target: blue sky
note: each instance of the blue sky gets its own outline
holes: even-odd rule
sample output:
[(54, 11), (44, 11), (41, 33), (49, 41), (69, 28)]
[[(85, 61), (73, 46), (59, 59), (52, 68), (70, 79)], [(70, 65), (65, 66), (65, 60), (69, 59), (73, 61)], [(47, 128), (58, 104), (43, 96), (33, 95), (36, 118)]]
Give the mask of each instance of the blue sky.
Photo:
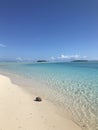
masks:
[(90, 59), (98, 59), (98, 0), (0, 0), (0, 58), (27, 59), (48, 59), (52, 57), (52, 59), (56, 58), (61, 59), (66, 59), (74, 57), (78, 58), (82, 57), (84, 58), (86, 57)]

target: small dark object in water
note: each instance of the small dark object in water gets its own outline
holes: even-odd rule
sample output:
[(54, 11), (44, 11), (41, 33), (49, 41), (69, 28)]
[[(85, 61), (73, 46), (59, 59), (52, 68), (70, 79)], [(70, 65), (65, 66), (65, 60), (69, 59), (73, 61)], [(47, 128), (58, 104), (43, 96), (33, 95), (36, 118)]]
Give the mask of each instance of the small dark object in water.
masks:
[(36, 97), (34, 100), (34, 101), (41, 102), (43, 100), (39, 97)]

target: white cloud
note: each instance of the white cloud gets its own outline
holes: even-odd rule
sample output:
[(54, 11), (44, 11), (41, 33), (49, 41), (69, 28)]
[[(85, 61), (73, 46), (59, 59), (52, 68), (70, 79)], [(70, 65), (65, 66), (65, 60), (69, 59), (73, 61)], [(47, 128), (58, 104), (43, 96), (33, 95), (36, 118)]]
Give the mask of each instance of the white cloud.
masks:
[(17, 61), (21, 61), (24, 60), (20, 57), (16, 58)]
[(81, 58), (81, 56), (77, 54), (75, 55), (71, 55), (70, 58), (73, 59), (77, 59)]
[[(81, 56), (77, 54), (73, 55), (66, 55), (62, 54), (58, 57), (54, 59), (61, 60), (74, 60), (83, 59), (87, 59), (87, 56)], [(53, 60), (53, 57), (52, 58)]]
[(52, 55), (51, 60), (55, 60), (55, 56), (54, 58)]
[(57, 58), (60, 59), (69, 59), (70, 56), (62, 54)]
[(0, 43), (0, 47), (6, 47), (6, 45)]
[(83, 56), (83, 59), (87, 59), (87, 56)]

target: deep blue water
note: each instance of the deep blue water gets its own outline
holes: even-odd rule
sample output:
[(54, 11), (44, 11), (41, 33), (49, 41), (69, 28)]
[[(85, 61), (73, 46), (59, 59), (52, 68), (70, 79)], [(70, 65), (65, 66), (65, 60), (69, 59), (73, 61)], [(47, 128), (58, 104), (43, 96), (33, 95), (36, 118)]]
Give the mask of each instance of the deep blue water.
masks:
[(73, 121), (74, 121), (84, 129), (87, 130), (97, 130), (98, 116), (98, 62), (96, 62), (74, 63), (70, 62), (71, 63), (0, 63), (0, 72), (8, 72), (12, 74), (15, 74), (28, 80), (29, 80), (31, 84), (33, 81), (36, 81), (40, 84), (42, 84), (35, 89), (39, 89), (38, 93), (42, 93), (45, 97), (46, 98), (52, 101), (63, 108), (63, 113), (66, 109), (67, 110), (69, 114)]

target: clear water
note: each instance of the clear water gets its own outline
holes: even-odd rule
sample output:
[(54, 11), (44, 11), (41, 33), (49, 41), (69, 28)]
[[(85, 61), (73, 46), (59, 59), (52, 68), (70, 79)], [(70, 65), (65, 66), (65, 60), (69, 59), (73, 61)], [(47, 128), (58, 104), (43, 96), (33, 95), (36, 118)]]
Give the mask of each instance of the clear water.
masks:
[[(98, 62), (86, 62), (84, 63), (35, 63), (37, 64), (31, 63), (0, 63), (0, 72), (9, 72), (9, 73), (18, 75), (20, 77), (24, 77), (27, 81), (25, 82), (30, 81), (29, 83), (33, 84), (33, 81), (36, 81), (41, 84), (36, 88), (35, 89), (39, 89), (38, 93), (43, 95), (54, 103), (59, 106), (62, 107), (63, 112), (67, 111), (67, 112), (70, 116), (71, 119), (79, 125), (85, 130), (98, 130)], [(33, 87), (33, 92), (34, 90), (34, 85)]]

